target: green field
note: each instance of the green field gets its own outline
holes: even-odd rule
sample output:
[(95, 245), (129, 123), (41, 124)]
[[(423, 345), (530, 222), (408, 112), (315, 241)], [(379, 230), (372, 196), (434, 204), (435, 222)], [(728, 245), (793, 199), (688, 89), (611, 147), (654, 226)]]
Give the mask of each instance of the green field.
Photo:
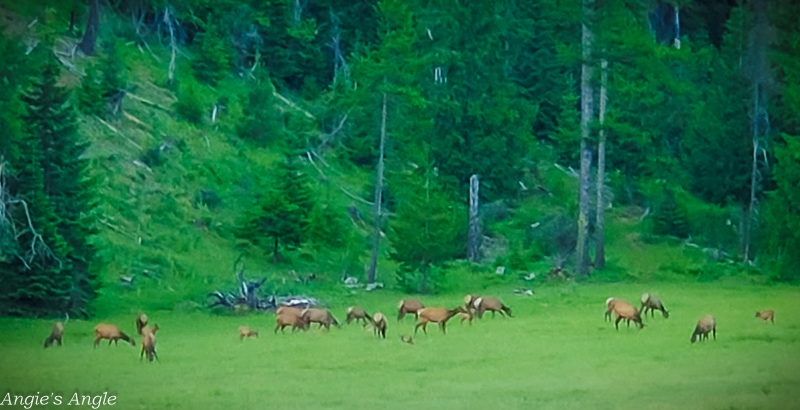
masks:
[[(596, 285), (561, 284), (541, 287), (532, 298), (496, 292), (514, 311), (514, 319), (484, 317), (470, 326), (451, 321), (446, 336), (433, 326), (426, 337), (420, 332), (412, 346), (401, 342), (398, 337), (413, 332), (412, 317), (398, 324), (395, 319), (398, 294), (378, 293), (358, 295), (352, 299), (370, 311), (381, 310), (390, 317), (387, 340), (376, 340), (371, 332), (353, 324), (326, 333), (314, 328), (304, 333), (273, 334), (273, 315), (220, 316), (203, 313), (148, 312), (152, 323), (159, 323), (158, 348), (160, 363), (139, 362), (139, 344), (92, 348), (94, 324), (101, 321), (116, 323), (132, 335), (135, 312), (86, 322), (71, 319), (66, 328), (63, 347), (42, 350), (42, 342), (49, 333), (51, 321), (0, 318), (0, 388), (3, 394), (59, 394), (65, 402), (74, 394), (116, 394), (118, 409), (173, 408), (183, 409), (328, 408), (357, 409), (511, 409), (515, 408), (656, 409), (800, 409), (800, 326), (798, 288), (713, 284)], [(670, 313), (670, 318), (647, 318), (644, 330), (621, 327), (619, 331), (603, 320), (604, 302), (609, 295), (636, 301), (644, 290), (660, 295)], [(718, 321), (717, 341), (690, 344), (689, 339), (697, 319), (710, 312)], [(459, 295), (421, 298), (428, 306), (454, 306), (462, 301)], [(236, 328), (244, 323), (260, 331), (260, 338), (239, 341)], [(776, 310), (776, 325), (767, 324), (753, 317), (756, 309)], [(341, 322), (348, 302), (331, 308)]]

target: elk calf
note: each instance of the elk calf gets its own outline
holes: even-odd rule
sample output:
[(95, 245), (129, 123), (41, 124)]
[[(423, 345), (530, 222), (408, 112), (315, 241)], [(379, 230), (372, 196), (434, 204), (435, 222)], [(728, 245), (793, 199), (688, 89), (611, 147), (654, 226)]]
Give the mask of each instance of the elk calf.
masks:
[(708, 340), (708, 333), (712, 332), (714, 340), (716, 340), (716, 322), (713, 316), (707, 315), (699, 320), (693, 333), (690, 339), (691, 343), (695, 343), (698, 339), (698, 337), (702, 340)]
[(756, 312), (755, 317), (759, 318), (766, 322), (767, 320), (771, 321), (774, 325), (774, 311), (772, 310), (763, 310), (765, 311), (760, 311)]
[(245, 338), (252, 337), (258, 337), (259, 335), (257, 331), (252, 330), (247, 326), (240, 326), (239, 329), (240, 340), (244, 340)]
[(61, 322), (57, 322), (53, 325), (50, 336), (45, 340), (44, 344), (44, 348), (49, 347), (53, 342), (57, 342), (58, 346), (62, 346), (62, 338), (64, 330), (64, 326)]

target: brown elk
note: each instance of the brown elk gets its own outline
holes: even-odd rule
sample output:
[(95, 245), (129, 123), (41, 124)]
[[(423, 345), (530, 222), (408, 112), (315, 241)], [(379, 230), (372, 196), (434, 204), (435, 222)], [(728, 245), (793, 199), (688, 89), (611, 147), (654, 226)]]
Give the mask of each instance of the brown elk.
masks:
[(632, 305), (626, 302), (618, 301), (612, 304), (612, 309), (616, 316), (615, 326), (618, 331), (618, 325), (621, 320), (626, 319), (629, 328), (630, 321), (632, 321), (638, 325), (640, 329), (644, 327), (639, 311)]
[(662, 302), (659, 298), (648, 293), (644, 293), (641, 298), (641, 306), (640, 308), (642, 315), (646, 316), (646, 314), (649, 310), (651, 314), (651, 317), (654, 317), (654, 310), (660, 310), (664, 318), (669, 318), (669, 312), (665, 308)]
[(308, 324), (304, 319), (301, 310), (294, 308), (289, 308), (281, 307), (276, 312), (276, 327), (273, 333), (276, 333), (280, 329), (282, 333), (285, 333), (284, 329), (288, 326), (292, 326), (292, 333), (299, 329), (305, 330), (308, 328)]
[(117, 346), (120, 339), (128, 342), (133, 346), (135, 346), (135, 341), (130, 337), (121, 331), (119, 329), (117, 326), (108, 324), (101, 323), (96, 326), (94, 330), (95, 334), (94, 347), (97, 347), (101, 339), (108, 339), (110, 347), (112, 340)]
[(419, 317), (417, 312), (425, 307), (422, 303), (417, 300), (401, 300), (398, 305), (398, 322), (407, 314), (413, 314), (417, 318)]
[(137, 316), (136, 321), (136, 325), (137, 333), (142, 336), (142, 329), (147, 325), (148, 321), (148, 317), (146, 314), (142, 313)]
[(708, 340), (708, 333), (712, 332), (714, 340), (716, 340), (716, 322), (713, 316), (707, 315), (699, 320), (693, 333), (690, 339), (691, 343), (695, 343), (698, 339), (698, 336), (702, 340)]
[(312, 308), (308, 308), (303, 311), (302, 316), (303, 320), (309, 324), (314, 323), (318, 323), (320, 329), (324, 327), (326, 330), (330, 330), (330, 326), (333, 325), (340, 327), (339, 323), (332, 315), (329, 310), (324, 309)]
[(422, 327), (425, 334), (427, 334), (426, 328), (428, 323), (432, 322), (434, 323), (438, 323), (440, 328), (445, 335), (446, 333), (446, 322), (455, 315), (466, 310), (463, 306), (459, 306), (453, 309), (448, 309), (440, 307), (436, 308), (425, 308), (421, 309), (417, 312), (420, 322), (416, 324), (414, 332), (416, 334), (417, 330)]
[(482, 318), (483, 314), (487, 311), (492, 311), (492, 317), (495, 317), (495, 312), (499, 312), (502, 315), (508, 315), (508, 317), (512, 317), (512, 313), (511, 309), (503, 304), (499, 299), (492, 297), (483, 297), (481, 298), (477, 298), (473, 303), (477, 310), (477, 314), (478, 318)]
[(348, 307), (346, 315), (346, 324), (350, 324), (354, 319), (358, 324), (359, 320), (363, 322), (363, 326), (367, 326), (368, 322), (373, 320), (364, 308), (356, 306)]
[(152, 328), (148, 326), (144, 326), (141, 330), (142, 342), (142, 349), (140, 355), (140, 362), (145, 355), (150, 363), (155, 359), (159, 360), (155, 349), (156, 341), (156, 332), (160, 329), (156, 323)]
[(44, 344), (44, 348), (49, 347), (53, 342), (57, 342), (58, 346), (62, 346), (62, 338), (64, 331), (64, 327), (61, 322), (57, 322), (53, 325), (50, 336), (45, 340)]
[(252, 337), (258, 337), (259, 335), (257, 331), (252, 330), (247, 326), (240, 326), (238, 330), (239, 330), (240, 340), (242, 340), (242, 342), (245, 338)]
[(386, 337), (387, 321), (385, 315), (377, 311), (371, 319), (374, 329), (375, 334), (385, 339)]
[(763, 311), (757, 311), (755, 315), (756, 318), (759, 318), (766, 322), (767, 320), (771, 321), (774, 325), (774, 311), (772, 310), (765, 310)]
[(627, 303), (629, 302), (623, 300), (612, 297), (611, 297), (606, 300), (607, 311), (606, 309), (605, 315), (605, 319), (606, 321), (610, 321), (611, 319), (611, 315), (613, 311), (613, 306), (617, 303), (621, 302), (623, 303)]

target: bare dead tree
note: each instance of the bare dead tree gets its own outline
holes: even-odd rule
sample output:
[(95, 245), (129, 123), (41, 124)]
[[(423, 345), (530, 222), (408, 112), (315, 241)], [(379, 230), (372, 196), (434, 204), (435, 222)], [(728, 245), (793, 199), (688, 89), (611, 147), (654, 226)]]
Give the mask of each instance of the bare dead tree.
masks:
[(590, 25), (593, 18), (594, 0), (582, 0), (583, 15), (582, 32), (582, 56), (581, 79), (581, 117), (580, 124), (581, 132), (580, 155), (579, 201), (578, 234), (576, 249), (576, 270), (579, 275), (587, 275), (589, 271), (589, 210), (590, 206), (589, 189), (591, 161), (591, 151), (589, 142), (591, 135), (590, 123), (593, 115), (593, 94), (592, 77), (593, 69), (591, 64), (593, 36)]
[(601, 60), (601, 76), (599, 110), (598, 117), (600, 125), (598, 147), (597, 170), (597, 181), (596, 189), (597, 193), (596, 216), (595, 239), (595, 269), (603, 269), (605, 265), (604, 240), (604, 223), (605, 201), (604, 195), (606, 140), (606, 131), (604, 127), (604, 123), (607, 101), (607, 69), (608, 63), (606, 59)]
[(173, 22), (173, 17), (170, 13), (169, 7), (165, 7), (163, 21), (167, 26), (170, 36), (170, 41), (171, 55), (168, 70), (168, 83), (173, 85), (174, 79), (174, 73), (176, 66), (176, 61), (177, 47), (175, 35), (175, 30)]
[[(56, 261), (61, 268), (62, 262), (45, 242), (42, 236), (35, 228), (27, 202), (12, 196), (8, 188), (6, 173), (6, 162), (0, 156), (0, 234), (9, 235), (11, 242), (17, 242), (26, 235), (30, 235), (30, 244), (17, 244), (11, 254), (22, 262), (26, 270), (31, 270), (35, 259)], [(15, 221), (11, 211), (14, 206), (21, 206), (24, 212), (25, 218), (24, 224), (20, 224)]]
[(480, 257), (479, 251), (482, 234), (481, 234), (479, 212), (479, 179), (478, 175), (473, 175), (470, 177), (469, 200), (469, 225), (467, 249), (467, 258), (476, 263)]
[(754, 5), (754, 24), (751, 34), (750, 61), (752, 61), (753, 102), (752, 125), (752, 156), (749, 198), (746, 217), (742, 234), (743, 255), (742, 256), (745, 263), (749, 262), (752, 254), (752, 229), (757, 211), (757, 187), (761, 180), (759, 156), (763, 154), (766, 163), (766, 151), (762, 146), (762, 137), (768, 135), (769, 123), (769, 117), (767, 109), (766, 90), (769, 79), (769, 66), (767, 53), (768, 45), (769, 20), (766, 0), (755, 0)]
[(376, 279), (378, 254), (380, 241), (381, 225), (382, 193), (383, 189), (384, 159), (384, 154), (386, 134), (387, 104), (387, 94), (383, 93), (379, 154), (376, 179), (374, 210), (375, 218), (375, 226), (373, 236), (373, 244), (370, 265), (368, 275), (368, 283), (374, 283)]

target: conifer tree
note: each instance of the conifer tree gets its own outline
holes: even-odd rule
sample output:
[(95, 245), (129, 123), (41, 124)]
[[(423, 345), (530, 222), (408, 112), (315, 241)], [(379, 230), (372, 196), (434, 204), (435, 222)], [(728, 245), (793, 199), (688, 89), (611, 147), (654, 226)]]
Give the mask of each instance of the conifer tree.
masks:
[(74, 111), (70, 105), (68, 91), (57, 86), (61, 66), (48, 54), (39, 76), (33, 80), (32, 87), (23, 97), (27, 112), (23, 119), (26, 126), (25, 132), (16, 145), (18, 155), (13, 158), (15, 169), (16, 196), (26, 203), (15, 210), (17, 220), (30, 220), (30, 226), (17, 241), (18, 256), (4, 271), (4, 283), (7, 290), (5, 310), (9, 313), (39, 316), (69, 313), (86, 316), (89, 312), (89, 303), (95, 295), (95, 278), (89, 266), (95, 252), (88, 240), (93, 233), (91, 220), (87, 216), (93, 207), (91, 187), (86, 175), (86, 163), (80, 157), (86, 146), (80, 142)]

